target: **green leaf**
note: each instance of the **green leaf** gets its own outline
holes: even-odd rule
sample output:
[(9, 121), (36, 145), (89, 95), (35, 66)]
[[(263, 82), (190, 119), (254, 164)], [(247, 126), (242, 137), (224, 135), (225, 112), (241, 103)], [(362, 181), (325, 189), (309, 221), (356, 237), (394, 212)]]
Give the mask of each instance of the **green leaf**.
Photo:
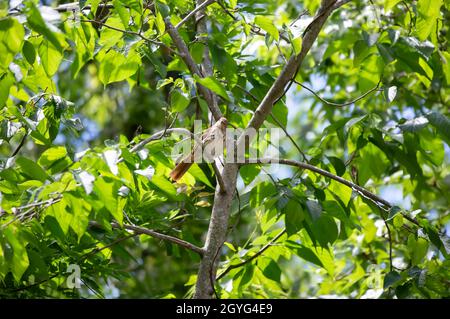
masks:
[(178, 89), (176, 88), (171, 91), (171, 96), (170, 94), (171, 100), (171, 107), (173, 112), (181, 112), (185, 110), (190, 103), (190, 99), (188, 95), (182, 92)]
[(9, 65), (13, 60), (15, 55), (21, 50), (23, 41), (25, 35), (25, 31), (22, 25), (15, 19), (8, 18), (0, 20), (0, 54), (1, 58), (0, 69), (7, 69)]
[(44, 36), (54, 47), (57, 51), (62, 52), (63, 50), (63, 46), (55, 33), (50, 30), (43, 19), (38, 9), (33, 2), (30, 1), (26, 3), (28, 8), (27, 13), (27, 21), (32, 30)]
[(194, 163), (189, 170), (189, 174), (190, 174), (197, 180), (212, 188), (214, 188), (213, 186), (206, 175), (205, 174), (196, 163)]
[(393, 219), (393, 225), (397, 228), (401, 228), (403, 226), (404, 222), (404, 220), (403, 215), (399, 214), (397, 214)]
[(65, 235), (67, 235), (70, 226), (74, 218), (74, 216), (67, 208), (67, 202), (64, 197), (63, 199), (56, 203), (55, 203), (48, 207), (47, 211), (49, 215), (54, 217), (55, 218), (64, 234)]
[(257, 165), (245, 165), (240, 168), (239, 172), (243, 180), (245, 185), (249, 185), (259, 174), (261, 170), (261, 167)]
[(88, 227), (89, 221), (89, 215), (90, 205), (80, 198), (78, 194), (76, 196), (67, 192), (64, 196), (66, 200), (68, 205), (73, 213), (73, 218), (70, 224), (70, 228), (77, 234), (79, 242), (86, 231)]
[(425, 115), (425, 116), (429, 121), (436, 129), (438, 133), (442, 136), (448, 145), (450, 145), (450, 120), (445, 116), (437, 112), (433, 111)]
[(385, 0), (384, 5), (384, 9), (386, 12), (390, 10), (398, 3), (402, 1), (403, 0)]
[(238, 68), (236, 63), (232, 56), (225, 50), (217, 46), (212, 43), (210, 43), (209, 47), (211, 51), (211, 54), (214, 65), (224, 76), (226, 80), (230, 83), (235, 83), (237, 80), (237, 74)]
[(397, 214), (401, 213), (402, 209), (401, 208), (397, 206), (393, 206), (389, 211), (389, 214), (387, 220), (388, 221), (394, 218)]
[(127, 29), (129, 25), (130, 19), (130, 14), (128, 10), (122, 3), (122, 1), (118, 0), (113, 0), (113, 3), (114, 9), (118, 14), (122, 22), (124, 28)]
[(49, 77), (53, 76), (57, 71), (62, 60), (63, 56), (52, 44), (50, 41), (44, 40), (39, 47), (39, 52), (40, 60), (45, 71)]
[(281, 274), (282, 271), (281, 270), (277, 263), (274, 260), (270, 259), (270, 260), (266, 266), (264, 267), (262, 271), (265, 277), (266, 277), (277, 282), (280, 282)]
[(297, 56), (301, 51), (302, 47), (302, 38), (300, 35), (292, 40), (292, 44), (294, 51), (294, 52)]
[(382, 57), (374, 54), (365, 59), (360, 65), (359, 80), (358, 84), (361, 91), (367, 91), (375, 87), (379, 81), (384, 68), (384, 63)]
[(156, 16), (156, 25), (160, 34), (163, 34), (165, 31), (165, 25), (164, 20), (160, 12), (157, 9)]
[(154, 175), (151, 181), (150, 182), (163, 192), (168, 195), (174, 200), (180, 200), (180, 198), (177, 193), (177, 191), (173, 184), (168, 181), (165, 177), (158, 175)]
[(107, 84), (124, 80), (130, 77), (136, 73), (139, 68), (140, 63), (140, 59), (138, 55), (129, 53), (128, 57), (114, 50), (110, 50), (109, 52), (105, 53), (99, 54), (98, 59), (100, 61), (99, 74), (99, 78), (102, 83), (106, 85)]
[(272, 116), (268, 117), (267, 120), (275, 125), (279, 126), (278, 121), (284, 127), (288, 126), (287, 125), (288, 117), (289, 113), (287, 108), (286, 103), (280, 100), (279, 102), (275, 104), (272, 110), (273, 116), (279, 121), (274, 120)]
[(266, 200), (277, 194), (276, 188), (275, 187), (272, 183), (268, 182), (262, 182), (260, 183), (259, 183), (251, 190), (250, 195), (249, 202), (251, 207), (255, 208), (261, 206), (264, 202)]
[(230, 101), (229, 97), (224, 86), (218, 81), (212, 77), (209, 77), (201, 78), (197, 75), (194, 75), (195, 80), (200, 84), (209, 89), (223, 98), (228, 101)]
[(301, 258), (305, 260), (321, 267), (325, 267), (324, 266), (316, 254), (309, 248), (292, 241), (287, 241), (287, 246), (297, 255)]
[(54, 162), (60, 159), (65, 157), (67, 155), (67, 151), (65, 147), (63, 146), (57, 146), (48, 149), (42, 153), (38, 161), (39, 164), (43, 166), (49, 166)]
[(7, 227), (2, 230), (7, 240), (13, 251), (12, 256), (11, 270), (16, 281), (16, 282), (20, 282), (22, 276), (25, 272), (29, 266), (29, 260), (25, 245), (25, 243), (19, 234), (19, 230), (15, 227)]
[(36, 144), (51, 146), (53, 141), (56, 137), (59, 129), (59, 121), (55, 122), (53, 122), (47, 119), (48, 118), (43, 118), (39, 123), (36, 128), (32, 131), (30, 135), (36, 142)]
[(440, 17), (440, 8), (444, 2), (441, 0), (418, 0), (417, 7), (417, 14), (416, 27), (418, 38), (422, 41), (426, 39), (430, 34), (436, 30), (437, 19)]
[(420, 237), (416, 240), (414, 235), (410, 234), (408, 238), (407, 246), (409, 250), (409, 253), (411, 257), (411, 261), (413, 265), (418, 265), (426, 255), (429, 245), (428, 241), (425, 239)]
[(58, 147), (53, 147), (46, 150), (40, 157), (38, 161), (38, 164), (46, 168), (52, 174), (59, 172), (68, 167), (72, 162), (68, 156), (67, 157), (67, 152), (65, 147), (61, 146), (56, 146)]
[(298, 233), (303, 227), (303, 222), (305, 219), (305, 213), (302, 207), (299, 202), (291, 198), (284, 208), (285, 212), (285, 223), (286, 229), (288, 236)]
[(255, 24), (265, 31), (277, 41), (279, 41), (279, 34), (278, 30), (273, 23), (273, 18), (271, 18), (264, 16), (256, 16), (254, 20), (254, 24)]
[(11, 86), (13, 85), (15, 81), (14, 77), (10, 72), (6, 72), (6, 73), (0, 76), (0, 107), (1, 107), (5, 106), (7, 99), (8, 99)]
[(407, 132), (417, 132), (426, 127), (429, 122), (427, 118), (423, 116), (421, 116), (407, 121), (402, 124), (399, 125), (399, 127), (402, 131)]
[(244, 271), (241, 277), (241, 279), (239, 283), (239, 289), (243, 289), (251, 283), (254, 273), (254, 268), (253, 264), (249, 263), (244, 267)]
[(350, 220), (345, 211), (338, 202), (334, 201), (323, 201), (325, 202), (321, 202), (323, 208), (329, 215), (334, 217), (338, 219), (342, 222), (349, 226), (353, 227), (353, 223)]
[(390, 287), (394, 287), (399, 283), (402, 278), (400, 274), (398, 272), (394, 271), (392, 271), (387, 274), (384, 279), (383, 288), (386, 289)]
[(322, 208), (319, 202), (314, 200), (307, 200), (306, 202), (306, 206), (313, 221), (317, 220), (321, 216), (322, 212)]
[(345, 163), (340, 159), (336, 157), (331, 156), (327, 156), (327, 158), (333, 166), (338, 176), (342, 176), (345, 172), (346, 168)]
[(43, 168), (33, 161), (24, 157), (17, 157), (16, 162), (19, 166), (21, 169), (22, 173), (28, 176), (29, 178), (37, 180), (44, 182), (48, 179), (50, 178)]
[(443, 72), (444, 73), (447, 84), (448, 85), (450, 85), (450, 53), (445, 51), (441, 51), (442, 57), (443, 55), (443, 60), (444, 60), (442, 64)]
[(113, 218), (117, 220), (121, 225), (123, 218), (123, 213), (119, 206), (118, 201), (118, 188), (119, 190), (118, 184), (114, 182), (109, 178), (98, 177), (94, 182), (94, 191), (95, 193), (104, 205), (104, 206), (109, 212)]
[(328, 247), (328, 244), (332, 244), (338, 237), (338, 229), (336, 223), (333, 218), (326, 214), (322, 214), (319, 218), (312, 223), (311, 228), (313, 232), (315, 237), (319, 242), (321, 246), (325, 248)]
[(25, 40), (23, 45), (22, 52), (27, 61), (32, 65), (33, 65), (36, 59), (36, 51), (34, 47), (29, 41)]

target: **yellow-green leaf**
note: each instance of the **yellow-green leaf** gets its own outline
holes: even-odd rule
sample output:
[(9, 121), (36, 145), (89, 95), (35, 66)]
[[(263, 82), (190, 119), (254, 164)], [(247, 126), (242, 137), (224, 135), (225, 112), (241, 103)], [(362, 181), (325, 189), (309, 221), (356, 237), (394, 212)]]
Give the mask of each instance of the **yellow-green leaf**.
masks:
[(256, 16), (254, 20), (254, 23), (258, 26), (265, 31), (277, 41), (279, 41), (279, 34), (278, 30), (273, 23), (273, 19), (270, 18), (265, 16)]

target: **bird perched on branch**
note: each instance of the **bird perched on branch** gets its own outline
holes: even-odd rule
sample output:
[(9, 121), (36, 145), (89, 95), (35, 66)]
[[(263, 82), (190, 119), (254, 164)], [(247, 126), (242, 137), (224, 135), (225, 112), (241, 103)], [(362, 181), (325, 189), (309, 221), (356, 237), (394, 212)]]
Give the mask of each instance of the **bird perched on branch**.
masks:
[[(228, 122), (225, 117), (221, 117), (215, 124), (210, 127), (202, 134), (201, 139), (201, 143), (195, 143), (193, 148), (190, 154), (183, 158), (179, 162), (176, 166), (170, 173), (170, 178), (174, 181), (178, 181), (188, 170), (196, 160), (202, 160), (200, 159), (195, 158), (195, 154), (199, 151), (199, 148), (204, 151), (202, 153), (204, 159), (209, 162), (213, 162), (215, 158), (219, 157), (223, 151), (223, 147), (225, 142), (226, 130)], [(217, 152), (218, 149), (221, 152)]]

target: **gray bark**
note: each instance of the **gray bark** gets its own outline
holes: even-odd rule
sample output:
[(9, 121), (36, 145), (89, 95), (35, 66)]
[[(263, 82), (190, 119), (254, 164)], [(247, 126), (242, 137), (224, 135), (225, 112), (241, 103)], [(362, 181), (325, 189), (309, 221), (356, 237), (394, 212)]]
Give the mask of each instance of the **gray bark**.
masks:
[[(224, 193), (220, 191), (220, 186), (216, 186), (213, 208), (206, 240), (204, 248), (204, 254), (200, 263), (195, 290), (194, 298), (199, 299), (208, 299), (212, 298), (214, 292), (213, 287), (216, 274), (215, 262), (219, 251), (224, 243), (227, 231), (230, 214), (230, 208), (236, 186), (237, 175), (239, 171), (239, 164), (225, 164), (222, 174), (223, 181), (227, 191)], [(338, 7), (336, 0), (322, 0), (321, 6), (311, 24), (308, 26), (303, 38), (303, 43), (301, 52), (296, 56), (292, 56), (256, 110), (247, 127), (252, 128), (259, 129), (271, 111), (275, 102), (284, 94), (284, 90), (286, 86), (291, 80), (315, 41), (324, 23), (333, 10)], [(244, 134), (239, 138), (238, 143), (245, 143)]]

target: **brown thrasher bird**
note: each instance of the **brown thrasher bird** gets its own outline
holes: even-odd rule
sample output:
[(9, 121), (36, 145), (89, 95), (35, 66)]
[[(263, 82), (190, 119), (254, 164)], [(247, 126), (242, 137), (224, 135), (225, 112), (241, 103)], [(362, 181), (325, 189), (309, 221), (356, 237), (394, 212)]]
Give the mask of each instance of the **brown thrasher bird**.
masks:
[(221, 155), (221, 154), (214, 153), (216, 149), (220, 149), (223, 153), (223, 148), (225, 140), (226, 134), (226, 130), (228, 122), (225, 117), (221, 117), (215, 124), (210, 127), (202, 134), (201, 139), (201, 146), (199, 143), (195, 143), (193, 148), (190, 154), (183, 158), (170, 173), (170, 178), (174, 181), (178, 181), (188, 170), (192, 165), (196, 159), (195, 155), (199, 147), (203, 147), (202, 157), (204, 157), (208, 162), (213, 162), (213, 160)]

